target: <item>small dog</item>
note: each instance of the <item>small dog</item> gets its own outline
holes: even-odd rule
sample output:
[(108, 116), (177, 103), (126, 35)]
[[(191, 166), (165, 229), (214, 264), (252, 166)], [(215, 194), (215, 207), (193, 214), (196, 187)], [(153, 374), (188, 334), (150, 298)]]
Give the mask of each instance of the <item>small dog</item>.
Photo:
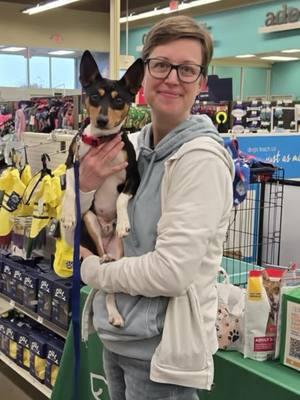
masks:
[[(89, 51), (85, 51), (82, 57), (80, 65), (80, 81), (85, 93), (85, 105), (89, 115), (90, 122), (79, 137), (75, 137), (70, 146), (68, 157), (66, 162), (67, 168), (66, 178), (67, 182), (67, 189), (63, 200), (61, 221), (65, 229), (74, 229), (76, 222), (74, 179), (73, 162), (79, 138), (79, 160), (87, 153), (91, 146), (97, 146), (105, 141), (109, 140), (119, 133), (128, 113), (130, 105), (142, 82), (144, 74), (144, 62), (138, 58), (129, 68), (123, 77), (119, 80), (112, 80), (103, 78), (100, 73), (93, 57)], [(96, 192), (92, 206), (83, 216), (82, 220), (81, 245), (102, 258), (102, 262), (119, 259), (123, 256), (123, 248), (121, 238), (129, 234), (130, 226), (127, 211), (128, 200), (135, 194), (140, 181), (134, 148), (124, 132), (121, 137), (125, 144), (123, 149), (112, 163), (117, 164), (123, 161), (127, 161), (128, 165), (126, 169), (107, 178)], [(114, 295), (108, 294), (106, 300), (109, 322), (115, 326), (120, 327), (124, 326), (124, 322), (116, 307)]]

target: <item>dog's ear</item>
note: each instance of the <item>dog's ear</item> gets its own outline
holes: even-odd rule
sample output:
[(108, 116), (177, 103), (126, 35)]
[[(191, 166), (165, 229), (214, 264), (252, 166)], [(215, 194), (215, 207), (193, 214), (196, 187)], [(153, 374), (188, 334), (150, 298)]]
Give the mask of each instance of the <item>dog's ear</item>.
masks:
[(133, 95), (137, 93), (141, 86), (143, 80), (144, 74), (144, 63), (142, 59), (138, 58), (128, 69), (124, 75), (121, 79), (120, 82), (126, 86)]
[(91, 51), (86, 50), (83, 54), (81, 59), (80, 66), (80, 75), (79, 79), (81, 84), (83, 88), (90, 86), (93, 82), (97, 80), (101, 80), (102, 78), (95, 60), (90, 52)]

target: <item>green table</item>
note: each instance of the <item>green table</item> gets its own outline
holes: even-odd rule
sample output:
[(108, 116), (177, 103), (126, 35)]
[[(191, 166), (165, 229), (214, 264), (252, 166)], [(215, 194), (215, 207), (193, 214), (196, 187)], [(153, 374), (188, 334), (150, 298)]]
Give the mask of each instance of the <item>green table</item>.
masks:
[(201, 394), (201, 400), (296, 400), (300, 400), (300, 373), (282, 365), (277, 361), (270, 361), (260, 362), (248, 359), (244, 359), (242, 355), (236, 352), (229, 352), (219, 351), (215, 356), (215, 386), (211, 392)]

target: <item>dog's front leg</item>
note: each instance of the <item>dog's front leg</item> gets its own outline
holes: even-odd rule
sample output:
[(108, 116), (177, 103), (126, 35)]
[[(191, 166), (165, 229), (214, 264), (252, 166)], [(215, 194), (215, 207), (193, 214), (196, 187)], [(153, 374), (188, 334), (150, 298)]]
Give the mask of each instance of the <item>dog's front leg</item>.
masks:
[(66, 188), (65, 193), (63, 198), (62, 207), (61, 221), (63, 225), (66, 230), (74, 229), (76, 222), (76, 214), (75, 191), (75, 183), (74, 168), (69, 168), (66, 172)]
[(122, 191), (118, 197), (116, 205), (117, 217), (117, 222), (116, 231), (117, 235), (121, 238), (127, 236), (130, 230), (130, 226), (128, 214), (128, 203), (131, 198), (132, 198), (132, 194), (124, 193)]
[(124, 320), (122, 316), (120, 314), (117, 308), (117, 307), (114, 294), (107, 294), (106, 297), (106, 304), (108, 315), (108, 317), (109, 323), (116, 327), (120, 328), (124, 326)]

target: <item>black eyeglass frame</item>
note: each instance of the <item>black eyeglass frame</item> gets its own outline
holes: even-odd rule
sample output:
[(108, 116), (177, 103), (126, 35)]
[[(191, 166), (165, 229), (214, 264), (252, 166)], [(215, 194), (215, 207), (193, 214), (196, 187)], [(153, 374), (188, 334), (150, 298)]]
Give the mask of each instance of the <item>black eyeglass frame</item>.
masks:
[[(205, 71), (205, 67), (202, 65), (190, 63), (191, 64), (186, 63), (182, 64), (173, 64), (166, 60), (164, 60), (157, 58), (149, 58), (144, 61), (145, 66), (146, 64), (149, 72), (152, 77), (156, 79), (163, 79), (161, 80), (167, 79), (173, 69), (177, 70), (176, 71), (178, 80), (183, 83), (195, 83), (203, 73)], [(159, 61), (164, 62), (167, 64), (169, 64), (170, 68), (167, 74), (163, 77), (159, 77), (155, 76), (151, 73), (149, 62), (153, 60), (155, 60)], [(195, 66), (200, 67), (199, 73), (197, 77), (192, 81), (186, 81), (181, 79), (179, 72), (179, 68), (183, 66)]]

